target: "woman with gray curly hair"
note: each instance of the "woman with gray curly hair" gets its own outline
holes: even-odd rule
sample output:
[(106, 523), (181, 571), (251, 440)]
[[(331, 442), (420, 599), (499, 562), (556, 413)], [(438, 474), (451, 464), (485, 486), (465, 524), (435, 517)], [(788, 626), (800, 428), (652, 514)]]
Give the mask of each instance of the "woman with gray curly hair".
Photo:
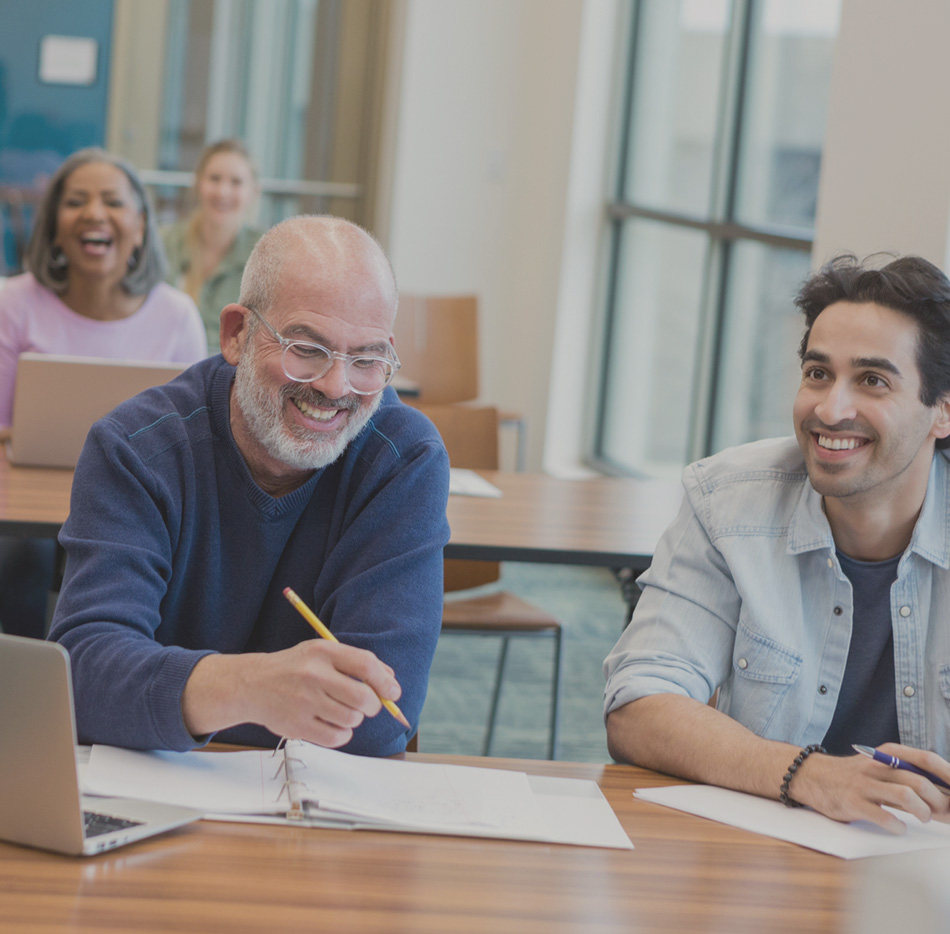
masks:
[[(18, 356), (24, 351), (193, 364), (207, 355), (206, 339), (198, 310), (190, 297), (163, 282), (165, 262), (146, 191), (132, 166), (102, 149), (85, 149), (72, 154), (55, 173), (38, 209), (26, 257), (27, 272), (9, 279), (0, 293), (0, 430), (10, 426)], [(42, 636), (45, 625), (45, 600), (52, 576), (53, 542), (0, 539), (0, 626), (8, 633)], [(4, 586), (16, 574), (16, 586)], [(64, 400), (51, 399), (49, 404), (62, 405)]]

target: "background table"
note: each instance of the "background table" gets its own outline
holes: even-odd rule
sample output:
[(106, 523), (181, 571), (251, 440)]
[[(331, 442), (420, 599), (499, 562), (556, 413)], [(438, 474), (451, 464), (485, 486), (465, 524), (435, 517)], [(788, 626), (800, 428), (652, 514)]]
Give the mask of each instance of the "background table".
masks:
[[(446, 557), (478, 560), (535, 562), (603, 566), (615, 571), (627, 603), (626, 622), (639, 594), (634, 578), (650, 564), (657, 541), (677, 511), (683, 492), (678, 482), (600, 476), (572, 481), (539, 474), (496, 471), (478, 471), (503, 491), (501, 499), (450, 495), (447, 512), (452, 534), (445, 551)], [(0, 445), (0, 531), (4, 534), (54, 538), (68, 515), (72, 470), (12, 466)]]
[(5, 445), (0, 444), (0, 524), (4, 535), (22, 535), (38, 537), (55, 537), (68, 514), (73, 471), (64, 469), (21, 467), (12, 466), (7, 459)]
[(637, 849), (626, 851), (422, 835), (309, 829), (203, 821), (161, 837), (92, 858), (78, 860), (0, 843), (0, 931), (50, 930), (99, 933), (111, 931), (281, 932), (310, 931), (446, 934), (597, 932), (833, 932), (842, 930), (855, 864), (634, 799), (633, 788), (674, 782), (665, 776), (626, 766), (416, 755), (409, 759), (502, 767), (598, 781)]
[[(566, 480), (539, 474), (479, 471), (504, 492), (500, 499), (451, 495), (447, 512), (452, 532), (445, 556), (454, 558), (580, 564), (643, 570), (648, 566), (660, 535), (674, 516), (682, 495), (680, 483), (612, 477)], [(72, 470), (12, 466), (0, 447), (0, 524), (7, 535), (55, 536), (68, 515)]]
[(452, 534), (444, 556), (477, 560), (534, 562), (610, 567), (619, 581), (627, 606), (624, 623), (628, 621), (639, 594), (635, 581), (638, 574), (649, 566), (658, 540), (676, 514), (683, 496), (680, 482), (601, 476), (587, 479), (569, 480), (541, 474), (477, 471), (504, 492), (500, 499), (450, 495), (447, 512)]
[(679, 482), (600, 476), (587, 479), (561, 479), (542, 474), (495, 471), (477, 471), (503, 491), (500, 498), (450, 495), (447, 513), (452, 532), (445, 557), (481, 560), (502, 560), (623, 567), (644, 570), (650, 563), (657, 541), (675, 515), (682, 498), (682, 488)]

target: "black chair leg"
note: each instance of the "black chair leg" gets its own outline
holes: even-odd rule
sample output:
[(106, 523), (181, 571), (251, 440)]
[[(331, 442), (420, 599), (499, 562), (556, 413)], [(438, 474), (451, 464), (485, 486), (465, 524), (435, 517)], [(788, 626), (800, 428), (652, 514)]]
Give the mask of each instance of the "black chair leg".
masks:
[(488, 725), (483, 748), (482, 755), (489, 757), (500, 698), (508, 647), (509, 637), (503, 637), (496, 670), (496, 678), (489, 712)]
[(554, 761), (558, 756), (558, 738), (560, 711), (560, 703), (562, 668), (562, 629), (557, 629), (555, 633), (552, 686), (549, 749), (549, 758)]

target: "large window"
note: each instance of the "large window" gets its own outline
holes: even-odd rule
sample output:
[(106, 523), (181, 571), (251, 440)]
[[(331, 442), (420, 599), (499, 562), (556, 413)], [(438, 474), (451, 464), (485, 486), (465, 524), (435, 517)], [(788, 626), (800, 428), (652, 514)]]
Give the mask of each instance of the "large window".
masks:
[(609, 205), (612, 239), (609, 295), (594, 455), (602, 467), (653, 476), (677, 472), (685, 462), (727, 446), (791, 431), (790, 410), (798, 375), (796, 352), (801, 326), (791, 295), (808, 274), (833, 46), (838, 26), (839, 0), (638, 0), (630, 8), (629, 45), (615, 200)]
[(259, 224), (265, 227), (287, 215), (303, 212), (332, 212), (372, 226), (381, 127), (380, 112), (392, 5), (378, 0), (165, 0), (160, 5), (121, 0), (110, 108), (110, 146), (136, 164), (152, 188), (161, 220), (169, 222), (186, 210), (192, 170), (205, 143), (226, 137), (241, 137), (256, 158), (263, 179)]

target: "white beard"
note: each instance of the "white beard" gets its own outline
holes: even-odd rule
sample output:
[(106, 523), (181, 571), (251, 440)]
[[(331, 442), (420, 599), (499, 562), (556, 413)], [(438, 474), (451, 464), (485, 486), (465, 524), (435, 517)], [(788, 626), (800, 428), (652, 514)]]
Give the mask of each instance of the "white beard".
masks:
[(348, 409), (350, 413), (345, 427), (335, 436), (306, 432), (286, 423), (284, 416), (284, 402), (296, 392), (301, 396), (322, 396), (303, 384), (284, 386), (275, 397), (255, 378), (253, 341), (249, 341), (247, 348), (236, 368), (235, 387), (235, 400), (241, 411), (251, 434), (264, 448), (270, 456), (296, 470), (309, 471), (325, 467), (338, 459), (352, 440), (362, 431), (380, 404), (383, 393), (377, 394), (370, 406), (352, 405), (352, 396), (339, 401), (338, 407)]

